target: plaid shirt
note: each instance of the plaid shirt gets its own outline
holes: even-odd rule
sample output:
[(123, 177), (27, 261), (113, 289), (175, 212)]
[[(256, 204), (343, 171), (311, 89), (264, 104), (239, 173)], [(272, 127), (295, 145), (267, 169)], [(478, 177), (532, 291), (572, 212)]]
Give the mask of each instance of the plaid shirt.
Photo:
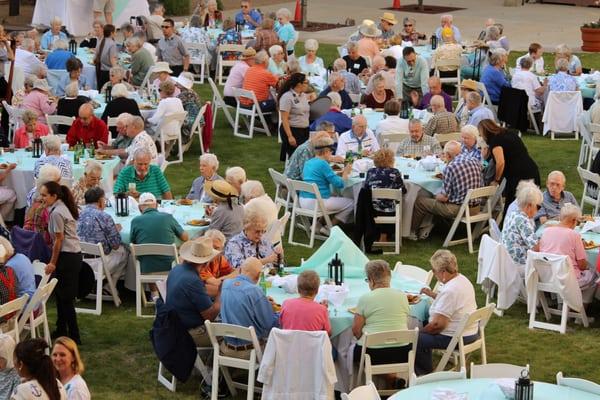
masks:
[(415, 142), (410, 137), (401, 142), (397, 150), (397, 155), (402, 156), (412, 155), (415, 156), (421, 156), (425, 151), (425, 146), (429, 146), (428, 152), (435, 154), (440, 154), (442, 151), (441, 147), (437, 140), (431, 136), (423, 134), (421, 141)]
[(424, 133), (427, 135), (432, 136), (435, 134), (443, 134), (455, 132), (458, 132), (459, 130), (458, 122), (456, 116), (452, 113), (445, 110), (434, 114), (427, 124), (424, 129)]
[[(443, 192), (448, 198), (448, 203), (461, 205), (469, 189), (474, 189), (483, 186), (481, 170), (481, 163), (476, 159), (461, 153), (448, 164), (444, 171)], [(472, 201), (469, 206), (474, 206), (478, 204), (478, 201)]]

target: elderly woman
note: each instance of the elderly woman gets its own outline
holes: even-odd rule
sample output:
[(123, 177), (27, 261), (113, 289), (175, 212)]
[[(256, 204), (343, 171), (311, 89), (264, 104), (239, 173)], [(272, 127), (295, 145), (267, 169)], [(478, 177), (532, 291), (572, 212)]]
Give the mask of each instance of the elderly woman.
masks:
[(569, 72), (569, 67), (568, 60), (564, 58), (557, 59), (555, 64), (557, 73), (549, 78), (548, 83), (548, 91), (578, 91), (578, 85), (577, 81)]
[(269, 48), (269, 53), (270, 57), (268, 67), (268, 71), (272, 73), (277, 76), (282, 76), (286, 74), (286, 67), (287, 65), (285, 59), (283, 48), (279, 45), (274, 45)]
[(76, 83), (79, 90), (87, 90), (90, 88), (90, 84), (87, 81), (86, 77), (82, 74), (83, 64), (79, 59), (75, 57), (71, 57), (66, 63), (66, 67), (67, 73), (59, 84), (56, 90), (56, 95), (60, 97), (65, 94), (65, 88), (71, 83)]
[(427, 35), (417, 32), (416, 27), (416, 20), (411, 17), (405, 17), (403, 20), (403, 29), (401, 33), (403, 41), (407, 42), (411, 42), (413, 46), (418, 45), (418, 40), (427, 40)]
[[(152, 76), (157, 76), (152, 83), (152, 86), (157, 89), (159, 89), (160, 84), (164, 82), (169, 81), (174, 82), (172, 76), (170, 75), (173, 71), (169, 67), (168, 63), (164, 62), (157, 62), (154, 67)], [(176, 87), (173, 96), (177, 97), (180, 93), (180, 89)]]
[(535, 227), (533, 219), (541, 206), (543, 199), (542, 193), (536, 186), (530, 185), (521, 187), (516, 199), (518, 208), (517, 212), (510, 213), (506, 216), (502, 232), (502, 241), (513, 261), (518, 264), (525, 266), (528, 250), (538, 250), (538, 240), (535, 234)]
[(53, 165), (48, 164), (41, 167), (38, 177), (36, 181), (36, 186), (29, 193), (27, 199), (28, 206), (23, 227), (26, 230), (37, 232), (42, 234), (46, 244), (50, 244), (51, 240), (48, 231), (49, 214), (45, 205), (41, 200), (39, 196), (39, 189), (41, 185), (47, 182), (60, 182), (61, 178), (61, 174), (60, 169)]
[(96, 187), (100, 187), (100, 182), (102, 178), (102, 165), (94, 160), (88, 160), (85, 167), (84, 174), (74, 185), (72, 189), (72, 193), (74, 198), (77, 205), (82, 206), (86, 204), (85, 199), (85, 194), (87, 190)]
[(305, 55), (298, 58), (300, 66), (302, 72), (307, 74), (310, 76), (315, 76), (322, 75), (324, 70), (324, 64), (322, 59), (317, 56), (317, 51), (319, 47), (318, 41), (314, 39), (309, 39), (304, 42)]
[(61, 31), (62, 26), (62, 22), (60, 18), (55, 17), (50, 20), (50, 29), (42, 35), (40, 43), (41, 49), (46, 50), (51, 50), (56, 47), (53, 46), (57, 40), (68, 40), (67, 35)]
[(362, 74), (363, 70), (368, 69), (368, 65), (364, 57), (360, 56), (359, 51), (358, 53), (359, 47), (357, 41), (351, 41), (346, 44), (348, 54), (342, 58), (346, 61), (348, 71), (356, 75)]
[(227, 168), (225, 175), (225, 180), (230, 184), (236, 189), (238, 193), (241, 193), (241, 187), (243, 183), (247, 181), (246, 173), (244, 169), (238, 166)]
[(502, 44), (500, 41), (501, 36), (499, 27), (492, 25), (486, 28), (486, 32), (484, 40), (489, 49), (492, 50), (499, 48), (503, 48)]
[(579, 208), (576, 204), (567, 203), (560, 211), (559, 225), (551, 225), (545, 228), (539, 242), (539, 251), (541, 252), (568, 256), (573, 269), (582, 292), (584, 304), (589, 304), (593, 299), (596, 289), (595, 279), (597, 278), (596, 273), (593, 269), (588, 269), (587, 256), (580, 233), (574, 230), (582, 216)]
[(297, 285), (299, 297), (285, 300), (282, 305), (280, 316), (280, 325), (282, 329), (291, 330), (316, 331), (325, 331), (331, 336), (331, 325), (329, 319), (327, 308), (327, 301), (325, 300), (320, 303), (315, 302), (314, 300), (319, 290), (320, 283), (320, 279), (317, 273), (313, 270), (306, 270), (299, 274), (297, 281)]
[(243, 213), (243, 230), (228, 241), (225, 247), (224, 253), (230, 264), (234, 268), (239, 269), (243, 262), (250, 257), (255, 257), (259, 259), (263, 265), (268, 264), (276, 263), (283, 252), (282, 248), (278, 245), (275, 249), (270, 242), (263, 237), (268, 227), (267, 219), (262, 208), (262, 203), (257, 202), (251, 206), (246, 208)]
[(385, 88), (386, 81), (383, 75), (379, 73), (374, 76), (372, 80), (373, 84), (373, 91), (369, 94), (364, 97), (363, 101), (365, 106), (374, 109), (383, 109), (387, 102), (395, 97), (393, 91)]
[(569, 203), (577, 206), (578, 204), (576, 199), (572, 193), (568, 191), (565, 191), (566, 179), (565, 175), (560, 171), (556, 170), (549, 173), (546, 182), (546, 188), (548, 189), (543, 192), (543, 201), (542, 206), (536, 215), (535, 219), (541, 224), (545, 223), (550, 219), (556, 219), (559, 215), (562, 208)]
[[(109, 118), (117, 117), (124, 112), (133, 115), (141, 116), (138, 104), (134, 99), (129, 98), (129, 92), (126, 85), (122, 83), (118, 83), (111, 89), (112, 100), (108, 103), (107, 103), (101, 118), (106, 124)], [(112, 137), (116, 137), (117, 133), (115, 128), (111, 128)]]
[[(442, 44), (433, 52), (431, 66), (435, 68), (440, 61), (456, 60), (460, 60), (463, 50), (461, 45), (456, 43), (453, 30), (448, 27), (444, 27), (441, 32), (442, 38)], [(441, 66), (437, 69), (441, 72), (447, 72), (456, 75), (455, 68), (450, 67)]]
[(481, 137), (487, 144), (495, 162), (495, 167), (496, 171), (494, 179), (495, 183), (499, 184), (504, 177), (507, 181), (504, 193), (506, 206), (512, 202), (515, 196), (516, 187), (521, 180), (533, 179), (538, 186), (540, 183), (540, 178), (538, 166), (530, 156), (526, 147), (519, 136), (517, 130), (504, 128), (500, 126), (490, 119), (484, 119), (479, 123), (478, 127)]
[(459, 126), (463, 126), (466, 125), (470, 117), (470, 111), (467, 106), (467, 98), (469, 93), (473, 92), (478, 91), (477, 86), (477, 82), (473, 80), (469, 79), (464, 79), (461, 83), (460, 87), (461, 89), (461, 97), (455, 109), (454, 113), (459, 123)]
[(51, 164), (57, 166), (61, 171), (62, 178), (72, 179), (72, 165), (69, 159), (62, 157), (61, 144), (61, 139), (55, 135), (48, 135), (42, 138), (44, 155), (38, 159), (36, 161), (34, 165), (34, 178), (37, 178), (41, 167), (46, 164)]
[(199, 159), (199, 166), (200, 176), (193, 181), (189, 192), (186, 199), (197, 200), (204, 203), (208, 203), (212, 202), (212, 198), (204, 191), (205, 182), (224, 179), (217, 174), (219, 162), (215, 154), (209, 153), (203, 153)]
[[(328, 137), (324, 137), (314, 143), (314, 147), (315, 157), (309, 160), (304, 164), (303, 173), (303, 182), (316, 184), (324, 203), (325, 211), (329, 214), (333, 214), (332, 223), (337, 224), (341, 222), (345, 223), (349, 222), (354, 210), (354, 200), (344, 197), (333, 196), (330, 187), (341, 189), (344, 187), (344, 180), (347, 180), (352, 170), (352, 163), (345, 164), (342, 174), (342, 178), (338, 176), (329, 165), (328, 160), (333, 154), (332, 148), (334, 141)], [(314, 208), (316, 199), (312, 193), (300, 192), (300, 203), (303, 208)]]
[[(219, 34), (216, 41), (217, 46), (231, 44), (242, 44), (242, 38), (240, 33), (236, 29), (234, 21), (230, 19), (228, 19), (223, 22), (223, 33)], [(236, 60), (239, 54), (235, 52), (222, 52), (221, 55), (224, 60)]]
[(263, 210), (264, 208), (267, 221), (269, 226), (278, 219), (278, 207), (271, 198), (265, 191), (261, 182), (256, 180), (248, 180), (241, 186), (241, 198), (245, 207), (254, 202), (264, 202)]
[(202, 26), (210, 28), (217, 28), (221, 26), (219, 25), (224, 25), (222, 12), (218, 9), (218, 5), (216, 0), (208, 0), (206, 4), (206, 8), (202, 17)]
[(32, 110), (25, 110), (22, 115), (21, 119), (24, 125), (17, 129), (14, 138), (14, 146), (19, 149), (22, 148), (31, 147), (33, 139), (37, 139), (49, 134), (49, 129), (46, 125), (39, 123), (37, 115)]
[(219, 293), (223, 280), (237, 276), (237, 272), (232, 268), (227, 259), (222, 253), (226, 242), (226, 239), (222, 232), (213, 229), (209, 229), (204, 233), (204, 237), (211, 238), (213, 249), (218, 251), (220, 253), (203, 266), (199, 273), (200, 277), (206, 286), (207, 294), (212, 297), (216, 297)]
[(38, 122), (46, 125), (46, 119), (45, 115), (55, 113), (57, 105), (57, 99), (54, 97), (50, 97), (51, 93), (50, 92), (51, 90), (46, 81), (47, 80), (37, 79), (34, 83), (32, 90), (26, 95), (23, 101), (22, 108), (30, 110), (36, 114)]
[(103, 38), (99, 42), (96, 48), (96, 55), (94, 59), (94, 63), (96, 66), (96, 74), (98, 87), (102, 88), (106, 82), (110, 81), (110, 69), (117, 66), (118, 58), (118, 51), (116, 43), (114, 39), (116, 30), (114, 25), (106, 24), (103, 28)]
[(466, 125), (460, 129), (461, 137), (461, 153), (465, 154), (471, 157), (475, 158), (480, 161), (482, 160), (482, 156), (481, 151), (478, 146), (479, 134), (477, 127), (470, 125)]
[(292, 14), (290, 10), (286, 8), (280, 8), (276, 13), (277, 22), (276, 31), (280, 41), (286, 44), (287, 55), (293, 54), (294, 50), (294, 43), (296, 38), (297, 33), (294, 28), (290, 21), (292, 17)]
[(278, 99), (279, 109), (281, 117), (281, 123), (280, 134), (282, 141), (280, 160), (283, 161), (292, 154), (296, 147), (305, 142), (309, 136), (309, 121), (310, 107), (307, 94), (305, 93), (309, 84), (306, 75), (302, 73), (294, 73), (285, 81), (281, 88)]
[[(352, 326), (352, 331), (358, 342), (354, 350), (354, 362), (359, 362), (361, 356), (365, 333), (375, 333), (389, 331), (406, 330), (409, 316), (409, 304), (406, 294), (390, 287), (391, 279), (391, 270), (389, 264), (383, 260), (374, 260), (368, 262), (365, 267), (365, 271), (370, 291), (359, 298)], [(366, 354), (370, 355), (372, 364), (380, 364), (403, 363), (408, 361), (408, 353), (413, 350), (411, 344), (390, 349), (386, 346), (366, 349)], [(385, 376), (388, 383), (395, 383), (395, 374)]]
[(27, 75), (24, 80), (23, 87), (14, 92), (12, 99), (12, 106), (17, 107), (21, 107), (24, 99), (31, 91), (35, 82), (38, 78), (33, 75)]
[[(149, 124), (148, 128), (154, 132), (154, 137), (159, 135), (158, 129), (163, 119), (168, 116), (174, 113), (182, 113), (185, 111), (181, 100), (175, 96), (175, 85), (172, 80), (167, 80), (159, 84), (160, 100), (157, 109), (154, 115), (146, 120)], [(173, 121), (163, 127), (162, 134), (169, 140), (177, 137), (180, 128), (178, 121)]]
[[(428, 288), (421, 289), (421, 293), (428, 295), (434, 299), (429, 310), (429, 321), (419, 332), (415, 363), (415, 371), (419, 376), (433, 372), (432, 359), (432, 349), (446, 349), (465, 315), (475, 312), (477, 307), (474, 288), (468, 278), (459, 273), (456, 256), (448, 250), (437, 250), (430, 259), (432, 270), (437, 280), (443, 285), (437, 293)], [(477, 325), (466, 326), (462, 337), (465, 344), (471, 343), (479, 337)]]
[(341, 109), (351, 109), (353, 105), (352, 99), (345, 89), (345, 80), (343, 75), (339, 72), (331, 72), (328, 77), (328, 86), (318, 95), (321, 97), (328, 96), (328, 94), (333, 92), (338, 93), (341, 99)]
[[(187, 113), (186, 117), (181, 127), (181, 131), (183, 144), (186, 144), (193, 140), (192, 131), (193, 125), (197, 118), (201, 108), (201, 100), (198, 94), (193, 90), (194, 78), (193, 74), (189, 72), (182, 72), (175, 80), (176, 86), (180, 89), (180, 93), (177, 97), (182, 103), (183, 108)], [(206, 149), (210, 146), (210, 143), (203, 143)]]
[(489, 58), (489, 64), (484, 69), (482, 74), (481, 81), (485, 86), (489, 95), (490, 99), (494, 105), (498, 105), (500, 100), (500, 95), (503, 87), (511, 87), (510, 83), (506, 78), (503, 70), (506, 64), (506, 55), (504, 51), (497, 50), (492, 52)]
[(84, 372), (84, 365), (79, 352), (76, 342), (68, 337), (63, 336), (56, 339), (55, 340), (51, 355), (53, 364), (59, 379), (65, 388), (67, 395), (67, 400), (87, 400), (91, 399), (91, 395), (85, 381), (81, 376)]
[(118, 65), (111, 68), (109, 72), (109, 81), (104, 84), (101, 89), (101, 94), (105, 94), (109, 86), (113, 87), (118, 84), (122, 84), (126, 86), (127, 91), (133, 91), (134, 89), (132, 85), (125, 81), (125, 70), (120, 66)]
[(568, 73), (571, 75), (577, 76), (581, 75), (582, 71), (582, 65), (580, 59), (576, 55), (572, 54), (572, 50), (564, 44), (561, 44), (556, 47), (555, 54), (555, 63), (560, 59), (565, 59), (568, 63)]
[(270, 47), (280, 42), (276, 32), (274, 30), (274, 21), (270, 18), (265, 18), (262, 22), (259, 29), (256, 30), (256, 38), (253, 47), (257, 52), (263, 50), (267, 51)]
[(239, 203), (239, 193), (234, 187), (224, 180), (217, 179), (213, 181), (206, 181), (204, 185), (204, 192), (213, 199), (213, 204), (206, 207), (206, 212), (210, 219), (209, 229), (215, 229), (221, 231), (227, 239), (231, 238), (241, 232), (243, 225), (244, 208)]

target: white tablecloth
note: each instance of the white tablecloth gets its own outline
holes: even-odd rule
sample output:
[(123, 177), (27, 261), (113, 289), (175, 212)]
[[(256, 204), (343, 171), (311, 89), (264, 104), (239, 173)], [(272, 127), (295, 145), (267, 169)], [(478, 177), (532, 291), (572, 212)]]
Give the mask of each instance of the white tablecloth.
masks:
[[(85, 36), (92, 30), (93, 16), (92, 8), (93, 0), (37, 0), (35, 6), (32, 24), (37, 25), (49, 25), (52, 18), (56, 16), (61, 19), (69, 32), (76, 36)], [(115, 0), (115, 11), (113, 15), (113, 24), (118, 27), (122, 24), (129, 21), (129, 17), (142, 15), (149, 16), (149, 6), (147, 0)]]

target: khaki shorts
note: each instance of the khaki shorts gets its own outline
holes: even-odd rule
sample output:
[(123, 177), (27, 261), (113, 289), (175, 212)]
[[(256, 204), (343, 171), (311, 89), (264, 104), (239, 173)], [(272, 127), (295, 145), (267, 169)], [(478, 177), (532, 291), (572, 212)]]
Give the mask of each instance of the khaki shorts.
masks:
[(93, 11), (96, 12), (113, 13), (115, 9), (115, 5), (114, 0), (94, 0), (93, 3)]

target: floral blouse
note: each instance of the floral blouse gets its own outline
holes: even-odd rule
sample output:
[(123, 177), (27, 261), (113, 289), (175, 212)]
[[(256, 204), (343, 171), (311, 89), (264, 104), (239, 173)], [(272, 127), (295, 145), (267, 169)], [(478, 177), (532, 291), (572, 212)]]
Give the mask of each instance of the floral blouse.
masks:
[(533, 222), (523, 211), (519, 210), (507, 215), (502, 232), (502, 242), (505, 246), (514, 262), (522, 265), (526, 264), (527, 255), (527, 251), (532, 248), (537, 244), (538, 240), (535, 234), (535, 227)]
[[(217, 39), (217, 45), (232, 44), (242, 44), (241, 34), (232, 28), (220, 34)], [(236, 60), (239, 55), (235, 52), (223, 52), (222, 56), (224, 60)]]
[[(378, 188), (397, 189), (402, 190), (403, 194), (407, 192), (400, 171), (395, 168), (372, 168), (367, 171), (367, 175), (364, 183), (364, 187), (373, 189)], [(373, 200), (373, 207), (377, 212), (391, 213), (395, 212), (395, 204), (394, 200)]]

